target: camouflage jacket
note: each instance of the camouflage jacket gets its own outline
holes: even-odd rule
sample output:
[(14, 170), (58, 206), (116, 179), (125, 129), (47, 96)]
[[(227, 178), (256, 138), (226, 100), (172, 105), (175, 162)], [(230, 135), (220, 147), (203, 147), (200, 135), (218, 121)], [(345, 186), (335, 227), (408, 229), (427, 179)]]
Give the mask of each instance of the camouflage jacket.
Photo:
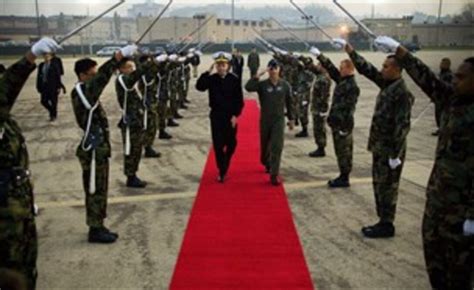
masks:
[(403, 149), (406, 148), (406, 139), (410, 129), (411, 109), (414, 102), (414, 97), (408, 89), (403, 78), (393, 81), (388, 81), (384, 80), (380, 72), (355, 51), (349, 54), (358, 72), (374, 82), (381, 90), (377, 97), (374, 114), (372, 120), (370, 131), (368, 149), (373, 152), (385, 153), (392, 158), (396, 158), (400, 156)]
[(311, 103), (311, 112), (314, 113), (324, 114), (328, 112), (329, 108), (329, 102), (331, 85), (331, 81), (329, 77), (322, 73), (316, 71), (315, 76), (315, 80), (313, 86), (312, 98)]
[(159, 91), (157, 91), (157, 97), (159, 101), (165, 101), (169, 99), (169, 90), (168, 92), (170, 70), (169, 69), (169, 63), (168, 62), (161, 64), (158, 66), (158, 70), (156, 75), (157, 77), (157, 86), (159, 87)]
[(321, 54), (318, 58), (321, 64), (328, 72), (331, 78), (335, 81), (336, 85), (334, 90), (332, 102), (328, 119), (329, 126), (334, 130), (338, 130), (346, 132), (351, 131), (354, 127), (354, 115), (360, 92), (360, 90), (357, 84), (354, 76), (342, 77), (339, 71), (331, 61), (330, 59)]
[[(445, 104), (446, 109), (440, 125), (440, 133), (436, 153), (436, 157), (430, 184), (439, 184), (437, 190), (432, 192), (439, 194), (435, 196), (428, 196), (428, 199), (433, 199), (432, 205), (436, 207), (445, 207), (447, 215), (452, 214), (462, 220), (467, 219), (474, 219), (474, 95), (474, 91), (467, 95), (456, 95), (452, 85), (443, 81), (432, 72), (429, 67), (408, 52), (404, 57), (399, 57), (407, 72), (432, 101)], [(462, 190), (449, 190), (450, 187), (455, 187)]]
[(23, 225), (21, 221), (25, 219), (34, 219), (33, 210), (34, 199), (32, 185), (30, 181), (28, 172), (29, 164), (28, 152), (26, 146), (25, 139), (19, 126), (11, 117), (10, 112), (20, 92), (29, 76), (36, 66), (32, 63), (28, 62), (26, 58), (22, 59), (10, 66), (0, 78), (0, 220), (8, 222), (2, 224), (2, 230), (7, 231), (7, 237), (9, 230), (16, 231), (20, 229), (13, 226), (19, 224)]
[[(141, 77), (146, 71), (151, 69), (152, 65), (151, 63), (146, 63), (144, 64), (138, 64), (136, 70), (129, 75), (119, 74), (117, 77), (115, 85), (118, 102), (123, 113), (123, 115), (119, 123), (119, 127), (123, 128), (127, 125), (133, 128), (143, 128), (143, 116), (145, 108), (141, 94), (139, 91), (137, 82), (141, 80)], [(120, 79), (124, 80), (122, 86)], [(127, 101), (125, 104), (125, 96), (127, 96)], [(125, 90), (123, 84), (126, 88)]]
[[(97, 154), (96, 156), (104, 158), (110, 157), (111, 153), (111, 148), (109, 138), (109, 127), (106, 113), (102, 106), (99, 99), (103, 91), (109, 82), (117, 67), (118, 63), (115, 58), (111, 58), (100, 67), (96, 75), (90, 80), (80, 85), (89, 106), (93, 107), (97, 105), (92, 114), (91, 129), (90, 127), (89, 133), (97, 140), (94, 140)], [(87, 128), (90, 109), (86, 107), (76, 89), (75, 87), (71, 93), (72, 106), (78, 126), (85, 132)], [(79, 157), (88, 154), (81, 145), (91, 142), (88, 140), (83, 140), (77, 149), (76, 154)], [(91, 136), (83, 136), (88, 138)]]
[(299, 94), (306, 94), (310, 92), (312, 84), (314, 80), (314, 75), (309, 71), (305, 69), (298, 69), (297, 72), (297, 79), (296, 92)]
[(157, 75), (159, 71), (158, 69), (158, 65), (150, 61), (149, 69), (145, 70), (140, 79), (138, 83), (138, 87), (140, 91), (143, 98), (143, 106), (149, 110), (156, 106), (158, 102), (157, 95), (157, 91), (159, 83), (158, 77)]
[(0, 79), (0, 169), (10, 169), (17, 167), (27, 170), (29, 166), (28, 154), (24, 137), (20, 128), (16, 121), (13, 120), (10, 114), (12, 108), (30, 74), (37, 67), (33, 64), (28, 62), (26, 58), (23, 58), (9, 67)]

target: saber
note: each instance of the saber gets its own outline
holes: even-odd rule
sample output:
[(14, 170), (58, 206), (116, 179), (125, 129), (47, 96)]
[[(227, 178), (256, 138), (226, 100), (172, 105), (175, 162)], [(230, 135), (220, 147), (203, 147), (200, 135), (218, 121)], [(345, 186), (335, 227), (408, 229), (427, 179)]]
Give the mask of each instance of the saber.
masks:
[(135, 43), (137, 46), (150, 31), (152, 28), (158, 21), (162, 16), (168, 9), (172, 3), (173, 1), (174, 0), (169, 0), (167, 4), (160, 12), (154, 20), (150, 25), (143, 33), (135, 42)]
[(306, 46), (307, 49), (311, 47), (311, 45), (296, 35), (292, 30), (281, 23), (276, 19), (273, 17), (270, 18), (275, 22), (275, 23), (286, 31), (296, 40), (302, 43)]
[[(213, 16), (211, 16), (202, 23), (194, 30), (181, 40), (182, 41), (178, 43), (177, 46), (182, 45), (185, 41), (186, 43), (186, 39), (191, 37), (197, 33), (215, 17)], [(177, 52), (182, 52), (184, 49), (190, 45), (190, 43), (189, 43), (185, 45)]]
[(60, 44), (78, 33), (99, 19), (125, 2), (125, 0), (120, 0), (120, 1), (109, 8), (107, 9), (103, 12), (87, 22), (73, 30), (58, 40), (57, 39), (58, 44)]
[(431, 106), (431, 103), (428, 103), (428, 104), (424, 109), (418, 116), (415, 120), (411, 122), (411, 125), (412, 127), (416, 125), (417, 122), (418, 124), (418, 122), (428, 110)]
[(337, 0), (333, 0), (334, 4), (337, 6), (350, 18), (363, 30), (371, 37), (373, 38), (377, 38), (377, 35), (372, 31), (364, 24), (353, 16), (350, 12), (343, 7), (342, 4), (338, 3)]
[(262, 34), (257, 31), (253, 26), (252, 29), (253, 30), (256, 37), (258, 39), (264, 43), (267, 47), (273, 50), (274, 48), (278, 48), (277, 47), (264, 38)]
[(264, 51), (267, 53), (268, 53), (272, 52), (266, 47), (260, 43), (256, 40), (253, 40), (253, 44), (254, 43)]
[(333, 37), (332, 37), (318, 24), (305, 13), (303, 9), (298, 6), (293, 0), (290, 0), (290, 3), (308, 20), (319, 30), (320, 30), (322, 34), (332, 41)]

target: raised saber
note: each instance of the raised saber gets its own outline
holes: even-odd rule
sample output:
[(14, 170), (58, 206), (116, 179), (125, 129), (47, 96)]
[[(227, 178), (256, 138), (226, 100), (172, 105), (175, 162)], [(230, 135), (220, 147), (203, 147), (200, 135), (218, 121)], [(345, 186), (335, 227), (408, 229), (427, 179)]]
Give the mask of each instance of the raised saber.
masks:
[(322, 34), (332, 41), (333, 37), (326, 32), (321, 26), (312, 19), (311, 18), (310, 16), (305, 13), (303, 9), (298, 6), (293, 0), (290, 0), (290, 3), (309, 21), (319, 30), (320, 30)]
[[(193, 35), (197, 33), (215, 17), (213, 16), (211, 16), (202, 23), (195, 29), (184, 38), (177, 44), (177, 46), (182, 45), (185, 41), (186, 43), (186, 39), (193, 36)], [(190, 43), (189, 43), (185, 45), (179, 50), (179, 52), (183, 51), (186, 47), (188, 47)]]
[(101, 18), (105, 15), (119, 6), (125, 2), (125, 0), (120, 0), (120, 1), (109, 8), (107, 9), (103, 12), (85, 23), (71, 31), (69, 33), (62, 37), (57, 39), (58, 44), (60, 44), (78, 33), (87, 27)]
[(371, 37), (375, 39), (376, 37), (377, 39), (377, 35), (372, 31), (364, 24), (353, 16), (349, 11), (342, 6), (342, 4), (338, 3), (337, 0), (333, 0), (334, 4), (337, 6), (350, 18), (363, 30)]
[(154, 20), (150, 25), (143, 33), (134, 43), (138, 45), (149, 32), (162, 16), (168, 9), (172, 3), (173, 1), (174, 0), (169, 0), (167, 4), (160, 12)]
[(305, 48), (309, 48), (312, 46), (310, 45), (295, 34), (292, 30), (281, 23), (276, 19), (273, 17), (270, 18), (278, 25), (290, 34), (293, 38), (302, 43), (307, 47)]

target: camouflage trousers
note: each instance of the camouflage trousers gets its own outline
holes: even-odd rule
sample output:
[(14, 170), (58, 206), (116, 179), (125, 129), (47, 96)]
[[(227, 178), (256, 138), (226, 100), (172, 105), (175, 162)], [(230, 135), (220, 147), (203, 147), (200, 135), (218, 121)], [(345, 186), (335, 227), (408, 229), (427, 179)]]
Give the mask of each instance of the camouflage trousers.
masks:
[(316, 145), (320, 148), (325, 148), (327, 143), (327, 138), (326, 133), (327, 135), (326, 126), (326, 116), (321, 116), (319, 112), (314, 112), (313, 114), (312, 112), (313, 126), (313, 133)]
[(261, 119), (260, 122), (260, 157), (262, 165), (270, 168), (270, 174), (275, 175), (279, 174), (281, 159), (284, 144), (284, 140), (285, 118), (275, 118), (273, 119)]
[[(467, 202), (458, 206), (452, 205), (446, 206), (445, 202), (440, 201), (440, 196), (442, 201), (447, 196), (469, 196), (469, 190), (460, 184), (452, 182), (443, 182), (443, 178), (437, 169), (435, 164), (427, 189), (427, 199), (423, 219), (422, 232), (425, 262), (431, 285), (433, 289), (457, 289), (464, 290), (473, 289), (474, 269), (474, 237), (467, 237), (463, 235), (463, 225), (465, 218), (465, 210), (468, 206)], [(474, 186), (471, 181), (471, 195)]]
[(373, 165), (372, 169), (373, 185), (376, 207), (377, 214), (381, 222), (385, 222), (394, 223), (398, 196), (399, 183), (405, 160), (406, 149), (404, 149), (399, 157), (402, 162), (402, 164), (394, 170), (389, 167), (389, 155), (384, 152), (373, 151)]
[(157, 107), (158, 115), (158, 126), (159, 130), (163, 130), (165, 129), (167, 124), (166, 122), (169, 117), (170, 113), (170, 111), (168, 105), (168, 99), (164, 99), (162, 100), (160, 99), (158, 103), (158, 109)]
[(353, 150), (353, 135), (352, 131), (346, 132), (345, 131), (343, 135), (339, 130), (333, 130), (332, 132), (335, 152), (337, 159), (339, 170), (342, 175), (348, 175), (352, 172)]
[(300, 120), (300, 107), (299, 103), (300, 97), (299, 99), (298, 93), (297, 95), (293, 89), (293, 93), (291, 97), (291, 105), (293, 109), (293, 117), (295, 121), (296, 122)]
[(144, 133), (143, 140), (143, 145), (144, 147), (153, 146), (156, 136), (158, 129), (158, 125), (159, 119), (158, 114), (158, 110), (157, 106), (153, 106), (148, 112), (147, 121), (147, 127)]
[(4, 286), (1, 284), (9, 282), (8, 279), (12, 279), (21, 284), (26, 284), (28, 289), (35, 289), (37, 274), (36, 264), (38, 247), (35, 219), (33, 213), (32, 185), (28, 179), (14, 189), (7, 192), (7, 204), (0, 205), (0, 285), (1, 289), (8, 289), (7, 285)]
[(141, 157), (143, 149), (143, 136), (144, 136), (142, 128), (130, 128), (130, 152), (129, 156), (125, 155), (126, 133), (126, 127), (121, 128), (122, 139), (124, 146), (124, 174), (127, 176), (134, 176), (139, 169), (139, 164), (141, 160)]
[(304, 93), (298, 94), (298, 111), (299, 119), (303, 127), (307, 127), (309, 123), (309, 113), (310, 95), (310, 91)]
[(187, 89), (185, 85), (181, 84), (180, 85), (177, 90), (178, 102), (178, 108), (183, 105), (186, 99), (187, 95)]
[(178, 95), (178, 90), (175, 86), (175, 88), (170, 89), (169, 93), (170, 111), (170, 117), (168, 118), (173, 118), (174, 115), (178, 113), (179, 106)]

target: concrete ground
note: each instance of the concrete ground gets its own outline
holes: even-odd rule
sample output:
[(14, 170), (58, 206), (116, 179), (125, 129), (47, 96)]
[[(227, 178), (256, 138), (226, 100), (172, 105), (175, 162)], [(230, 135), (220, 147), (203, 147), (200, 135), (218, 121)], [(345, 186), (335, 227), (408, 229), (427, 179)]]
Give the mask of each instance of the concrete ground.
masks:
[[(41, 210), (37, 221), (39, 237), (38, 289), (166, 289), (170, 281), (210, 145), (207, 96), (192, 89), (189, 96), (192, 102), (189, 110), (182, 112), (185, 117), (178, 128), (168, 130), (175, 136), (171, 141), (157, 140), (156, 147), (164, 154), (160, 160), (143, 159), (139, 175), (151, 184), (144, 190), (130, 190), (124, 186), (122, 146), (117, 124), (120, 116), (112, 82), (106, 89), (101, 99), (109, 116), (113, 153), (111, 161), (110, 193), (107, 225), (121, 234), (118, 243), (111, 245), (89, 245), (86, 240), (84, 197), (81, 184), (81, 170), (74, 153), (81, 137), (81, 133), (74, 121), (69, 94), (76, 80), (73, 71), (74, 58), (64, 59), (66, 74), (64, 80), (69, 92), (60, 98), (58, 122), (50, 123), (45, 110), (41, 107), (35, 87), (35, 71), (22, 91), (13, 111), (25, 134), (30, 154), (37, 203)], [(433, 104), (407, 76), (406, 80), (416, 99), (412, 114), (414, 123), (408, 141), (409, 147), (400, 190), (396, 223), (397, 233), (395, 238), (386, 240), (366, 240), (361, 237), (360, 227), (376, 221), (371, 176), (371, 156), (366, 149), (370, 122), (378, 88), (363, 77), (357, 76), (361, 92), (356, 114), (354, 168), (351, 188), (346, 190), (329, 190), (326, 185), (327, 180), (336, 176), (338, 172), (331, 137), (327, 148), (328, 156), (323, 159), (309, 159), (306, 154), (315, 149), (313, 138), (294, 139), (295, 132), (287, 132), (282, 168), (286, 188), (294, 219), (314, 284), (319, 289), (429, 289), (423, 258), (421, 239), (421, 220), (425, 198), (425, 187), (433, 163), (436, 140), (430, 133), (435, 129)], [(451, 56), (454, 68), (466, 57), (472, 56), (472, 51), (422, 51), (417, 54), (436, 70), (441, 57)], [(384, 54), (367, 52), (362, 54), (380, 68)], [(200, 71), (207, 69), (211, 62), (210, 56), (204, 56)], [(341, 53), (329, 53), (330, 57), (336, 62), (347, 56)], [(266, 54), (261, 62), (266, 63), (270, 58)], [(13, 60), (7, 59), (3, 64), (11, 64)]]

